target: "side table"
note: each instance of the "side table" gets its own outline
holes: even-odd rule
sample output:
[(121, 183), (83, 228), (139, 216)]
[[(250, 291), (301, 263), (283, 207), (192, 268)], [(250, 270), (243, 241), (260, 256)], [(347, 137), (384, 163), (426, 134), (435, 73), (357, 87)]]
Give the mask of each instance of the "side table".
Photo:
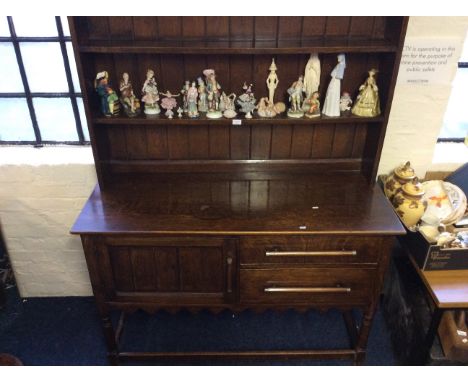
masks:
[(424, 284), (425, 288), (425, 292), (433, 308), (431, 319), (421, 350), (416, 356), (414, 360), (414, 364), (425, 364), (430, 354), (430, 350), (432, 346), (444, 312), (448, 310), (458, 311), (468, 309), (468, 270), (427, 271), (422, 271), (418, 266), (411, 255), (409, 255), (410, 260)]

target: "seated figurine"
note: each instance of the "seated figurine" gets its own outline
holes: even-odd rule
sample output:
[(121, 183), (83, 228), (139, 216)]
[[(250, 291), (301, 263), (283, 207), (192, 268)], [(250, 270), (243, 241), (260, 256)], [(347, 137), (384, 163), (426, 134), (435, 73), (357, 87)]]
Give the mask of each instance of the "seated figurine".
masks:
[(318, 91), (314, 91), (316, 92), (313, 92), (310, 98), (306, 99), (305, 104), (307, 107), (305, 111), (305, 116), (309, 118), (315, 118), (320, 116), (321, 115), (320, 108), (320, 104), (319, 97), (320, 95)]
[(122, 76), (119, 89), (121, 93), (120, 100), (125, 112), (129, 117), (133, 117), (139, 114), (140, 110), (140, 103), (134, 94), (132, 85), (129, 79), (129, 74), (125, 72)]
[(95, 84), (95, 88), (101, 100), (101, 110), (104, 115), (108, 117), (119, 114), (120, 110), (120, 106), (117, 94), (115, 92), (110, 86), (108, 82), (108, 71), (103, 71), (96, 74)]

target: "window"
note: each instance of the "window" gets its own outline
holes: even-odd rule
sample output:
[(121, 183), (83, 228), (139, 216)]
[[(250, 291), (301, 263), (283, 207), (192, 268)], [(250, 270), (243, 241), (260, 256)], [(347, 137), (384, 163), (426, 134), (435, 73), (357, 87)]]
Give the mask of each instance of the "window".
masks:
[(0, 17), (0, 68), (2, 68), (2, 79), (0, 83), (0, 144), (26, 144), (40, 147), (46, 144), (89, 144), (89, 136), (68, 25), (67, 17), (39, 16), (40, 20), (35, 16)]
[(468, 69), (468, 34), (467, 34), (458, 66), (447, 108), (444, 118), (443, 126), (438, 141), (442, 142), (450, 141), (454, 142), (463, 142), (468, 134), (468, 114), (466, 110), (467, 106), (467, 99)]

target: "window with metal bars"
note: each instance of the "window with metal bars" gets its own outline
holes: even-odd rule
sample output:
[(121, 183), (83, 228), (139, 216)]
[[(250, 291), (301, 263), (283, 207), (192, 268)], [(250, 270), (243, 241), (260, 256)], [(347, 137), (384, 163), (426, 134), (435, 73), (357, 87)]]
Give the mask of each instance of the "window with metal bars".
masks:
[(66, 17), (28, 16), (9, 16), (0, 18), (0, 66), (1, 70), (0, 83), (0, 144), (11, 144), (32, 145), (40, 147), (46, 144), (65, 144), (80, 145), (89, 144), (89, 137), (69, 29)]
[(468, 114), (466, 110), (467, 106), (468, 67), (468, 32), (467, 34), (461, 55), (458, 63), (458, 67), (456, 75), (452, 85), (452, 91), (449, 100), (438, 142), (463, 142), (468, 136)]

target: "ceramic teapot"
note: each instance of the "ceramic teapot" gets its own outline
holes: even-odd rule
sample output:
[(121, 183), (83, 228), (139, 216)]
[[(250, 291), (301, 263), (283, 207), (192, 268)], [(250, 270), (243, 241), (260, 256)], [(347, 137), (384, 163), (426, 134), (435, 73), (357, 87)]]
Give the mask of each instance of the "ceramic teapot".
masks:
[(397, 213), (405, 225), (409, 228), (414, 227), (419, 221), (423, 215), (427, 204), (421, 199), (425, 193), (424, 189), (418, 178), (416, 176), (412, 181), (404, 184), (393, 197), (392, 203)]
[(400, 189), (403, 185), (411, 181), (415, 178), (415, 174), (414, 170), (411, 166), (409, 161), (404, 164), (398, 167), (386, 178), (385, 183), (384, 190), (385, 194), (391, 202), (394, 196)]

